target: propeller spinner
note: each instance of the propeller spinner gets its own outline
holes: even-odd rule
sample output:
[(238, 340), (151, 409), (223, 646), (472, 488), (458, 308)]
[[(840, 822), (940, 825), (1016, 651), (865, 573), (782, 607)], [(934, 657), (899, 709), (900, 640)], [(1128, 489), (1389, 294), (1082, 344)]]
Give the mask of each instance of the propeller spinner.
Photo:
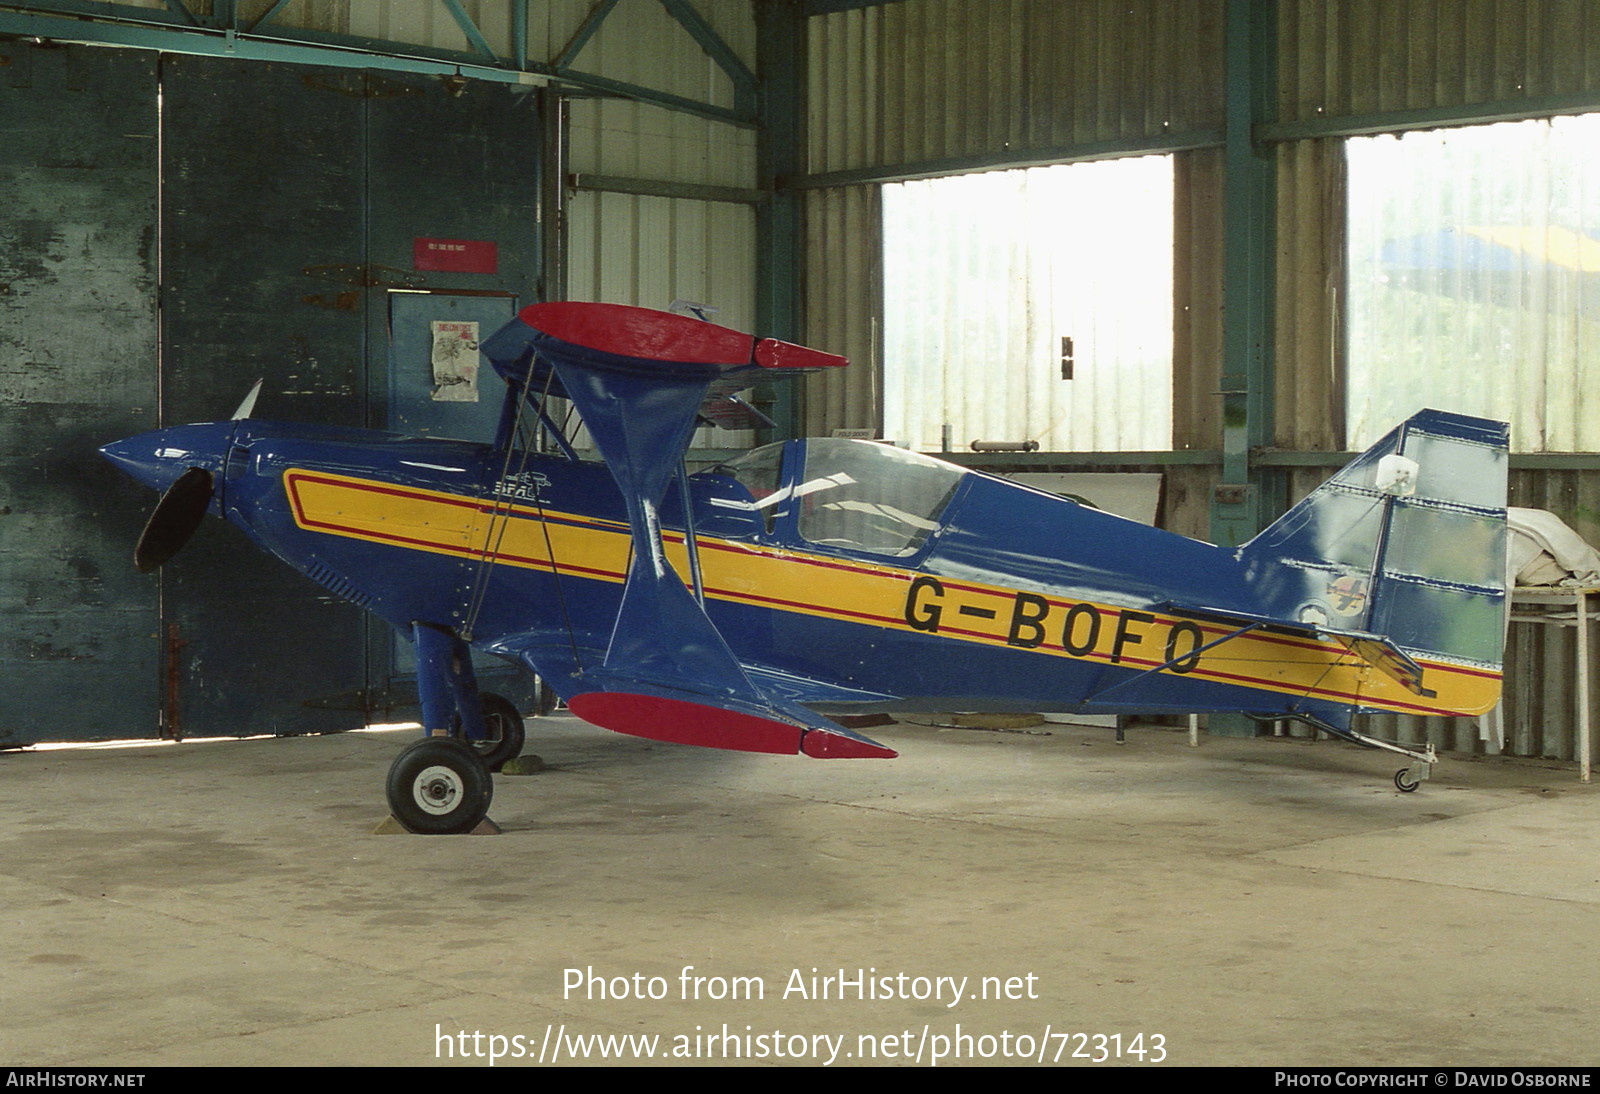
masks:
[(133, 477), (163, 492), (134, 549), (134, 564), (140, 573), (153, 571), (175, 555), (195, 532), (210, 507), (217, 482), (237, 422), (250, 416), (262, 386), (258, 380), (228, 421), (171, 427), (103, 446), (101, 453)]

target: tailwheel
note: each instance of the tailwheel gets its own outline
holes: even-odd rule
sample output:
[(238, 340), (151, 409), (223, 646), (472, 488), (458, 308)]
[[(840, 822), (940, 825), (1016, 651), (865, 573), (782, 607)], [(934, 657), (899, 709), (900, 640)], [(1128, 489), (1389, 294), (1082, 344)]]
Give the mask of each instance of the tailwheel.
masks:
[(1401, 768), (1394, 774), (1394, 784), (1397, 790), (1406, 793), (1414, 792), (1420, 784), (1420, 780), (1413, 777), (1410, 768)]
[(428, 737), (409, 746), (394, 761), (387, 778), (387, 800), (393, 816), (410, 832), (421, 834), (459, 834), (473, 831), (486, 817), (492, 799), (493, 781), (477, 751), (461, 740), (448, 737)]
[(466, 742), (474, 749), (488, 771), (497, 773), (504, 764), (520, 755), (526, 740), (524, 719), (509, 700), (497, 694), (485, 692), (480, 694), (482, 715), (487, 736), (483, 740)]

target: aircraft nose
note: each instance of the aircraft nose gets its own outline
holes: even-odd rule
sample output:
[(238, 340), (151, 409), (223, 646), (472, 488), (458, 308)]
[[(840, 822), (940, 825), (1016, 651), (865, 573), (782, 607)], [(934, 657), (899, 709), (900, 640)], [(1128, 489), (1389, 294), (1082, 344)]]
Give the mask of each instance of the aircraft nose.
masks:
[(225, 422), (169, 427), (106, 444), (99, 449), (103, 456), (125, 473), (145, 485), (163, 493), (189, 468), (200, 468), (218, 475), (222, 470), (236, 422)]
[(232, 421), (166, 428), (108, 444), (100, 449), (103, 455), (133, 478), (163, 493), (134, 550), (135, 567), (141, 572), (150, 572), (176, 554), (193, 534), (213, 504), (215, 488), (220, 484), (226, 456), (237, 423)]

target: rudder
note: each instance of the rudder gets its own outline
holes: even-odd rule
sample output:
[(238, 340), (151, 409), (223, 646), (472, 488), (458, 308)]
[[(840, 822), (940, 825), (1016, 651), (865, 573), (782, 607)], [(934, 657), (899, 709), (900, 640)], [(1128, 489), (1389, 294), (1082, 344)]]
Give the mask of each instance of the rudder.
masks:
[[(1499, 674), (1505, 630), (1505, 516), (1509, 429), (1505, 423), (1426, 409), (1408, 419), (1239, 550), (1245, 574), (1266, 614), (1307, 624), (1384, 635), (1408, 654)], [(1461, 713), (1481, 713), (1481, 702), (1476, 701)]]

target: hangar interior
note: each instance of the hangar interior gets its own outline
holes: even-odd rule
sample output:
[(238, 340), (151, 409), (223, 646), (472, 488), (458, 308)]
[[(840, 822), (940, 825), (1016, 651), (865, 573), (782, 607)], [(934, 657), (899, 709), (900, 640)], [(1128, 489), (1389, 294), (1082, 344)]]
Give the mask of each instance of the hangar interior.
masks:
[[(999, 1062), (1001, 1034), (1057, 1063), (1066, 1027), (1116, 1041), (1119, 1063), (1592, 1065), (1595, 800), (1578, 781), (1578, 634), (1556, 627), (1512, 627), (1501, 741), (1470, 720), (1372, 715), (1374, 735), (1436, 746), (1453, 757), (1422, 795), (1390, 788), (1391, 759), (1211, 720), (1209, 741), (1069, 727), (1011, 736), (901, 727), (895, 768), (674, 748), (547, 718), (536, 736), (552, 767), (496, 799), (503, 839), (369, 839), (394, 735), (331, 731), (407, 714), (415, 698), (409, 649), (353, 605), (279, 566), (216, 520), (155, 577), (128, 565), (152, 500), (97, 456), (98, 445), (161, 425), (225, 417), (262, 377), (259, 416), (454, 437), (493, 431), (486, 405), (432, 399), (431, 323), (494, 325), (534, 300), (706, 306), (718, 323), (848, 355), (854, 366), (766, 397), (775, 430), (696, 435), (701, 464), (782, 435), (883, 436), (992, 473), (1039, 475), (1071, 492), (1113, 477), (1151, 522), (1224, 545), (1240, 543), (1362, 448), (1385, 415), (1435, 404), (1512, 421), (1511, 503), (1549, 511), (1600, 543), (1600, 450), (1586, 412), (1596, 368), (1600, 204), (1580, 127), (1600, 110), (1600, 5), (1556, 0), (41, 0), (0, 4), (0, 668), (0, 792), (8, 932), (0, 1053), (16, 1065), (479, 1064), (562, 1034), (678, 1033), (687, 1061), (923, 1063), (912, 1038), (969, 1033), (967, 1061)], [(1005, 992), (977, 1003), (789, 994), (792, 983), (882, 974), (992, 976)], [(55, 751), (23, 745), (259, 735), (271, 740)], [(600, 1061), (601, 1045), (569, 1043), (563, 1062)]]
[[(710, 305), (718, 322), (844, 353), (855, 367), (768, 396), (777, 431), (700, 435), (705, 462), (777, 434), (885, 436), (995, 473), (1114, 474), (1145, 485), (1162, 527), (1227, 545), (1242, 542), (1364, 445), (1383, 414), (1437, 404), (1513, 420), (1512, 504), (1553, 511), (1588, 540), (1600, 539), (1600, 447), (1582, 426), (1595, 359), (1592, 209), (1582, 157), (1549, 144), (1600, 106), (1593, 7), (1571, 3), (1084, 0), (699, 2), (57, 3), (0, 6), (8, 147), (0, 222), (6, 243), (3, 477), (7, 690), (0, 741), (325, 731), (405, 707), (410, 654), (351, 604), (248, 558), (243, 540), (222, 529), (153, 581), (123, 564), (146, 504), (93, 455), (97, 444), (162, 424), (218, 417), (264, 377), (263, 413), (283, 419), (480, 436), (493, 424), (407, 380), (432, 318), (494, 323), (534, 299)], [(1492, 742), (1470, 720), (1376, 715), (1375, 733), (1448, 750), (1576, 759), (1573, 632), (1517, 625), (1509, 652), (1503, 729)], [(1486, 146), (1476, 161), (1450, 143), (1518, 121), (1542, 144)], [(1106, 173), (1144, 164), (1157, 172), (1149, 184)], [(1013, 451), (973, 453), (968, 440), (999, 441)], [(1212, 733), (1256, 733), (1215, 717)], [(1525, 165), (1487, 179), (1484, 163)]]

